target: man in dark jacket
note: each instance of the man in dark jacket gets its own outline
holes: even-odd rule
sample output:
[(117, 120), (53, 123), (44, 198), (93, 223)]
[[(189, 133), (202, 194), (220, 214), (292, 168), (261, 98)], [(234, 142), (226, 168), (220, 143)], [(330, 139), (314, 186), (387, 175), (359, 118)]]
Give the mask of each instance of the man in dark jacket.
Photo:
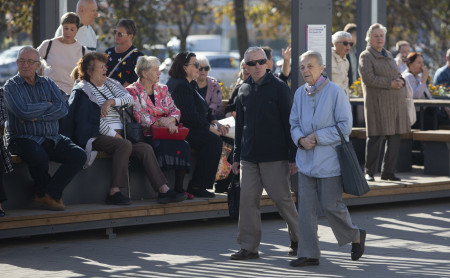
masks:
[(297, 172), (295, 161), (296, 147), (290, 138), (290, 132), (289, 117), (292, 104), (289, 87), (266, 69), (267, 57), (262, 48), (258, 47), (249, 47), (244, 56), (245, 66), (251, 75), (240, 88), (236, 103), (235, 147), (234, 152), (233, 172), (237, 174), (241, 171), (240, 179), (241, 185), (238, 243), (242, 246), (239, 252), (231, 255), (231, 259), (238, 260), (250, 259), (259, 257), (258, 248), (261, 238), (260, 199), (264, 188), (274, 202), (280, 213), (287, 223), (291, 242), (289, 254), (293, 256), (297, 255), (298, 235), (298, 216), (290, 189), (290, 175)]

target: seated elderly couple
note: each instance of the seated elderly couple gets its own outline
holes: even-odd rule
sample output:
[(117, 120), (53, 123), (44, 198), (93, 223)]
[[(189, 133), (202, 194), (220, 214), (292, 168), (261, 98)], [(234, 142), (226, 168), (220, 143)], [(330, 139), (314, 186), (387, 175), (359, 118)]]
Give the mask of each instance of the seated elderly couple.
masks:
[[(76, 84), (68, 104), (63, 99), (58, 88), (50, 78), (38, 76), (35, 72), (40, 65), (38, 52), (33, 47), (25, 47), (19, 52), (17, 61), (20, 72), (5, 84), (5, 102), (10, 122), (7, 129), (8, 143), (11, 151), (19, 155), (29, 166), (30, 173), (35, 183), (35, 203), (41, 208), (53, 210), (65, 210), (62, 195), (64, 189), (89, 159), (81, 146), (89, 150), (103, 151), (112, 154), (111, 188), (106, 199), (107, 204), (125, 205), (130, 203), (129, 199), (120, 193), (120, 188), (127, 185), (128, 157), (137, 158), (142, 164), (147, 176), (158, 196), (158, 203), (180, 202), (187, 198), (183, 188), (184, 173), (190, 168), (190, 147), (185, 141), (152, 142), (156, 147), (157, 159), (151, 145), (143, 142), (133, 144), (129, 141), (123, 139), (123, 127), (117, 107), (133, 103), (133, 98), (140, 99), (147, 90), (155, 97), (147, 96), (146, 101), (134, 102), (134, 106), (143, 109), (134, 111), (135, 116), (142, 114), (140, 120), (148, 136), (150, 121), (168, 127), (172, 132), (176, 132), (180, 113), (173, 104), (165, 86), (156, 84), (157, 80), (152, 83), (147, 83), (160, 73), (152, 74), (158, 66), (159, 62), (148, 68), (150, 58), (142, 58), (137, 69), (140, 79), (128, 89), (134, 96), (129, 95), (124, 88), (114, 80), (107, 78), (105, 64), (108, 58), (102, 53), (88, 53), (78, 64), (78, 72), (81, 81)], [(158, 163), (158, 159), (164, 169), (177, 169), (175, 190), (170, 189)], [(200, 197), (205, 197), (202, 190), (207, 185), (193, 185), (191, 180), (189, 191)], [(62, 164), (52, 177), (48, 172), (48, 160), (56, 161)], [(146, 114), (151, 110), (158, 110), (150, 118)], [(60, 135), (58, 122), (62, 118)]]

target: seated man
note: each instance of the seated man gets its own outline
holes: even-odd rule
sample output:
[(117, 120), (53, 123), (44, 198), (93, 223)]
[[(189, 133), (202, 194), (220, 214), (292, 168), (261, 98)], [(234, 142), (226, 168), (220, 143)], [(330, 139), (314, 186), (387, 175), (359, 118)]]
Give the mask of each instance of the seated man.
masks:
[(434, 76), (433, 81), (433, 85), (439, 85), (444, 86), (448, 88), (450, 88), (450, 48), (449, 48), (446, 53), (446, 64), (442, 67), (437, 70)]
[[(56, 84), (47, 77), (41, 77), (36, 74), (41, 65), (38, 51), (30, 46), (25, 46), (18, 53), (17, 63), (19, 73), (7, 81), (4, 88), (5, 105), (7, 109), (8, 119), (6, 126), (7, 143), (11, 152), (20, 156), (28, 165), (31, 176), (35, 184), (35, 204), (44, 209), (55, 210), (65, 210), (61, 197), (64, 189), (72, 179), (82, 168), (86, 160), (86, 152), (76, 145), (69, 139), (59, 134), (59, 127), (58, 120), (68, 114), (68, 106)], [(49, 159), (62, 164), (52, 177), (49, 173)]]

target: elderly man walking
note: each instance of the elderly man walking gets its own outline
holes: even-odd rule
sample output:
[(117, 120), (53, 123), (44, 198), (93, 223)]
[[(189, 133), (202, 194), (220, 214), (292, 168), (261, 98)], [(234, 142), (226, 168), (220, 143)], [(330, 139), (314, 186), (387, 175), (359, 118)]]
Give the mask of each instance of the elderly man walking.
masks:
[(254, 259), (259, 257), (258, 249), (261, 237), (260, 199), (264, 188), (274, 202), (280, 214), (287, 223), (291, 243), (288, 255), (294, 256), (297, 254), (298, 236), (298, 216), (290, 189), (290, 175), (297, 172), (295, 161), (296, 147), (290, 138), (289, 116), (292, 104), (289, 87), (282, 81), (274, 76), (266, 67), (267, 57), (263, 49), (259, 47), (250, 47), (244, 54), (245, 66), (251, 77), (240, 87), (237, 99), (233, 172), (240, 175), (241, 193), (238, 229), (238, 242), (242, 248), (236, 253), (231, 255), (231, 259), (236, 260)]
[[(92, 26), (95, 22), (98, 15), (98, 8), (97, 4), (95, 0), (78, 0), (76, 7), (76, 12), (79, 16), (81, 21), (81, 27), (79, 28), (75, 38), (79, 43), (87, 48), (91, 52), (97, 50), (97, 39), (96, 34)], [(60, 25), (55, 33), (55, 38), (62, 36), (62, 26)]]
[[(28, 165), (31, 176), (35, 184), (35, 194), (34, 201), (40, 208), (52, 210), (64, 210), (65, 206), (62, 200), (62, 194), (64, 189), (81, 169), (86, 160), (86, 152), (76, 145), (69, 139), (59, 134), (59, 126), (58, 121), (68, 113), (68, 106), (64, 99), (60, 90), (54, 82), (47, 77), (37, 76), (36, 71), (41, 67), (39, 52), (31, 46), (25, 46), (18, 53), (17, 63), (19, 73), (7, 81), (4, 88), (5, 105), (7, 109), (8, 119), (6, 126), (7, 143), (11, 152), (20, 156)], [(62, 164), (51, 177), (49, 173), (49, 159)]]

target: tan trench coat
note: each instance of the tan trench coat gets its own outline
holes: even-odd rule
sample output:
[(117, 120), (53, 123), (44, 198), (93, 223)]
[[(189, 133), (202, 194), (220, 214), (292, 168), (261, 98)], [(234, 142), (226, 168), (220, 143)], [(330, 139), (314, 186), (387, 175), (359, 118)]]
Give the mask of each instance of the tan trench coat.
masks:
[(402, 134), (410, 132), (410, 126), (406, 104), (406, 86), (399, 89), (391, 89), (391, 81), (402, 76), (401, 75), (391, 53), (386, 50), (387, 58), (369, 46), (361, 54), (359, 60), (359, 73), (361, 77), (364, 100), (364, 111), (367, 134), (369, 136), (380, 136), (387, 135)]

